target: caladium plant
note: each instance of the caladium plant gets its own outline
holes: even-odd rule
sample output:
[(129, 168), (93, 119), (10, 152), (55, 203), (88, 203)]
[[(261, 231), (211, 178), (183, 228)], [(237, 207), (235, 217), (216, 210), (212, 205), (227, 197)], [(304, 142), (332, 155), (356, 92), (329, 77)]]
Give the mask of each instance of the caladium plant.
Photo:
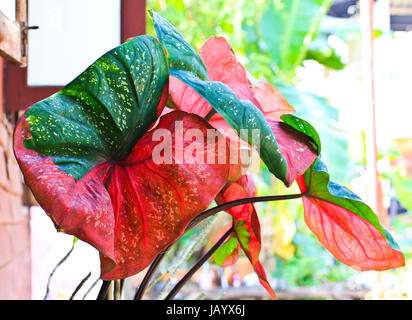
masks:
[[(259, 220), (253, 202), (303, 198), (306, 222), (321, 242), (337, 259), (358, 270), (384, 270), (404, 265), (404, 257), (388, 232), (382, 227), (373, 211), (348, 189), (331, 182), (320, 157), (321, 147), (319, 136), (309, 123), (293, 115), (294, 110), (273, 84), (253, 79), (237, 60), (228, 42), (221, 37), (213, 37), (206, 41), (199, 55), (173, 26), (155, 12), (151, 12), (158, 38), (146, 35), (133, 38), (105, 54), (59, 92), (29, 107), (17, 123), (14, 136), (14, 151), (25, 180), (39, 203), (50, 217), (58, 230), (75, 236), (95, 247), (100, 253), (102, 280), (124, 279), (151, 266), (137, 296), (141, 297), (150, 278), (167, 249), (187, 230), (203, 219), (220, 211), (228, 211), (233, 220), (202, 261), (213, 255), (215, 262), (223, 266), (235, 263), (240, 249), (246, 254), (261, 282), (272, 298), (276, 299), (259, 258), (261, 243)], [(242, 168), (242, 162), (231, 162), (232, 156), (242, 148), (256, 149), (270, 172), (289, 187), (296, 179), (302, 194), (257, 197), (253, 180)], [(223, 144), (217, 144), (207, 137), (211, 129)], [(192, 161), (194, 153), (201, 158), (209, 161)], [(219, 205), (206, 211), (214, 199)], [(176, 290), (168, 296), (173, 298)], [(251, 134), (255, 129), (256, 137)]]

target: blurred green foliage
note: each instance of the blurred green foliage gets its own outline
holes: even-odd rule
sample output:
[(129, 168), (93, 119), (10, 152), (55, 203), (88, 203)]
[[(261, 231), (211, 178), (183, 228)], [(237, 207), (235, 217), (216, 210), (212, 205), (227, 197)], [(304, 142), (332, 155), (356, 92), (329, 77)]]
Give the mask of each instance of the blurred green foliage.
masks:
[(411, 259), (412, 255), (412, 216), (409, 214), (401, 214), (403, 215), (398, 215), (393, 218), (392, 223), (392, 227), (396, 232), (396, 238), (397, 242), (402, 249), (402, 251), (407, 258)]
[(309, 0), (303, 1), (294, 0), (290, 1), (268, 1), (263, 14), (259, 22), (260, 32), (265, 45), (264, 50), (271, 58), (277, 69), (276, 71), (277, 77), (286, 83), (292, 83), (295, 76), (296, 67), (300, 65), (305, 58), (309, 44), (316, 36), (321, 21), (331, 4), (333, 0)]
[[(153, 9), (173, 24), (197, 51), (210, 36), (220, 36), (225, 38), (229, 41), (239, 60), (254, 75), (258, 78), (264, 78), (275, 83), (281, 81), (287, 84), (292, 84), (295, 79), (295, 69), (307, 58), (309, 46), (312, 54), (316, 51), (315, 47), (322, 51), (327, 51), (332, 46), (327, 41), (319, 45), (318, 34), (323, 38), (333, 35), (344, 41), (350, 41), (356, 38), (359, 30), (356, 24), (349, 20), (328, 17), (326, 24), (323, 20), (332, 0), (258, 0), (254, 1), (238, 0), (211, 0), (207, 1), (193, 0), (147, 0), (147, 9)], [(148, 18), (147, 34), (155, 35), (153, 23)], [(336, 50), (332, 48), (336, 57), (329, 58), (339, 61), (344, 60)], [(339, 65), (337, 69), (341, 69), (343, 65)], [(315, 59), (321, 54), (315, 54)]]
[(412, 196), (411, 198), (412, 190), (412, 180), (405, 174), (403, 174), (402, 170), (398, 168), (391, 168), (391, 170), (382, 174), (383, 178), (389, 179), (393, 187), (398, 200), (408, 211), (412, 212)]

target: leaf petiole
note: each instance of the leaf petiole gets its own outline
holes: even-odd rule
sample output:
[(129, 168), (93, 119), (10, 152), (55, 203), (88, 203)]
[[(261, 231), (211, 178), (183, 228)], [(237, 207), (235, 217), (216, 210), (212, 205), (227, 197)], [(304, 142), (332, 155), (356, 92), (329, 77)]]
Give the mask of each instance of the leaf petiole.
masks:
[(210, 121), (211, 118), (217, 113), (215, 109), (211, 109), (208, 113), (204, 118), (206, 121)]
[(162, 252), (157, 255), (155, 259), (150, 266), (136, 293), (134, 297), (134, 300), (141, 300), (146, 290), (148, 285), (154, 274), (157, 268), (172, 245), (173, 243), (172, 244), (165, 248)]
[[(224, 211), (236, 206), (245, 204), (250, 203), (258, 202), (275, 201), (293, 199), (297, 199), (303, 197), (307, 193), (299, 193), (301, 194), (279, 195), (264, 196), (256, 197), (244, 198), (222, 204), (207, 210), (201, 213), (192, 220), (187, 227), (185, 231), (186, 232), (193, 227), (205, 219), (221, 211)], [(142, 299), (146, 289), (156, 270), (160, 264), (163, 258), (173, 244), (172, 243), (160, 253), (158, 255), (153, 262), (150, 267), (140, 285), (135, 295), (134, 300), (138, 300)]]
[(184, 285), (193, 275), (213, 254), (224, 242), (232, 233), (233, 231), (233, 227), (231, 227), (215, 244), (204, 256), (199, 259), (196, 263), (185, 275), (176, 285), (171, 291), (165, 299), (166, 300), (172, 300), (179, 291)]
[(89, 272), (86, 277), (82, 279), (82, 280), (75, 289), (71, 296), (69, 300), (73, 300), (78, 291), (81, 289), (84, 284), (89, 278), (91, 276), (91, 272)]
[(110, 280), (104, 280), (102, 284), (101, 288), (96, 299), (97, 300), (104, 300), (108, 291), (109, 288), (112, 281)]
[(218, 212), (227, 210), (236, 206), (251, 203), (260, 202), (277, 201), (282, 200), (297, 199), (302, 197), (306, 195), (306, 193), (299, 193), (301, 194), (279, 195), (264, 196), (244, 198), (228, 202), (217, 206), (207, 210), (203, 212), (194, 218), (190, 223), (186, 229), (186, 231), (188, 230), (203, 220), (214, 214), (218, 213)]

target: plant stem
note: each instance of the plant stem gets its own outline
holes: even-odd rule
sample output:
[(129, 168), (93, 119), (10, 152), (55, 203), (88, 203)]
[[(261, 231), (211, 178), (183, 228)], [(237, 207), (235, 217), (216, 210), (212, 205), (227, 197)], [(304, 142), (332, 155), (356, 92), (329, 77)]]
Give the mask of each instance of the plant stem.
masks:
[(150, 267), (140, 285), (139, 288), (134, 297), (134, 300), (141, 300), (147, 287), (149, 284), (157, 268), (170, 248), (173, 244), (174, 243), (172, 243), (160, 253), (157, 255), (155, 259), (150, 266)]
[(123, 293), (124, 286), (125, 282), (125, 278), (124, 278), (120, 280), (120, 292)]
[(75, 295), (76, 295), (76, 294), (81, 288), (84, 284), (89, 278), (91, 276), (91, 272), (89, 272), (85, 278), (81, 281), (72, 294), (69, 300), (73, 300)]
[(111, 281), (104, 280), (98, 295), (96, 299), (97, 300), (104, 300), (108, 291)]
[(107, 293), (104, 299), (105, 300), (114, 300), (114, 284), (115, 280), (111, 280), (109, 285)]
[(209, 112), (205, 117), (204, 119), (207, 121), (211, 121), (210, 120), (213, 116), (214, 115), (216, 114), (216, 110), (212, 108)]
[(191, 221), (186, 229), (186, 231), (188, 230), (203, 220), (221, 211), (224, 211), (239, 205), (258, 202), (277, 201), (281, 200), (296, 199), (303, 197), (306, 193), (299, 193), (301, 194), (280, 195), (262, 196), (258, 197), (254, 197), (244, 198), (228, 202), (217, 206), (207, 210), (203, 212), (197, 216)]
[(185, 249), (182, 253), (178, 258), (177, 262), (170, 267), (165, 270), (163, 274), (161, 273), (151, 282), (149, 288), (153, 286), (159, 278), (166, 274), (170, 274), (166, 282), (157, 297), (158, 300), (161, 300), (165, 298), (174, 285), (173, 280), (174, 277), (187, 263), (196, 250), (199, 244), (205, 239), (217, 217), (216, 215), (204, 220), (206, 221), (200, 229), (199, 227), (200, 232), (192, 238), (193, 239), (188, 246), (185, 246)]
[[(233, 207), (249, 203), (271, 201), (275, 201), (293, 199), (300, 198), (306, 194), (304, 193), (300, 194), (282, 195), (277, 195), (257, 197), (253, 197), (240, 199), (222, 204), (210, 209), (203, 212), (197, 216), (190, 222), (185, 231), (185, 232), (199, 223), (203, 220), (221, 211), (227, 210)], [(147, 287), (155, 272), (164, 257), (168, 251), (174, 243), (172, 243), (157, 256), (151, 265), (140, 285), (138, 290), (135, 295), (134, 300), (141, 300)]]
[(95, 281), (86, 292), (83, 297), (82, 300), (85, 300), (86, 297), (91, 291), (100, 280), (100, 278), (97, 278)]
[(75, 241), (74, 240), (71, 248), (67, 253), (57, 264), (54, 268), (49, 276), (47, 284), (45, 296), (44, 296), (43, 300), (46, 300), (49, 294), (51, 280), (54, 274), (59, 267), (59, 266), (63, 264), (71, 254), (74, 249), (75, 243)]
[(114, 300), (121, 300), (121, 281), (120, 279), (118, 280), (114, 280)]
[(203, 257), (199, 259), (196, 263), (185, 275), (176, 285), (171, 291), (165, 299), (166, 300), (172, 300), (184, 285), (193, 275), (213, 254), (223, 243), (231, 234), (233, 231), (233, 227), (231, 227), (213, 246)]

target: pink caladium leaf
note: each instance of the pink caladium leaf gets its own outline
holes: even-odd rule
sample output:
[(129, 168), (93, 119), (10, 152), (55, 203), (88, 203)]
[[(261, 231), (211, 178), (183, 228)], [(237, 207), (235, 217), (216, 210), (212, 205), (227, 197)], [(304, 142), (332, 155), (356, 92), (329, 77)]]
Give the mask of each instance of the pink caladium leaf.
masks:
[(310, 166), (318, 156), (317, 150), (313, 147), (313, 140), (308, 136), (297, 130), (284, 122), (267, 119), (268, 122), (276, 136), (280, 150), (288, 164), (287, 180), (290, 186), (298, 175), (302, 175)]
[[(200, 50), (200, 55), (206, 67), (210, 80), (222, 82), (232, 89), (239, 99), (246, 99), (250, 101), (261, 110), (275, 135), (280, 151), (287, 163), (287, 173), (286, 182), (290, 186), (298, 174), (303, 174), (316, 158), (318, 154), (316, 149), (311, 144), (311, 138), (297, 126), (290, 126), (291, 120), (286, 123), (281, 120), (281, 116), (294, 111), (280, 91), (268, 82), (254, 80), (237, 60), (228, 42), (223, 37), (210, 37)], [(179, 80), (170, 76), (170, 91), (172, 100), (179, 109), (205, 116), (212, 110), (212, 106), (193, 89)], [(241, 140), (238, 135), (219, 114), (215, 114), (208, 122), (226, 136), (231, 144), (240, 147), (250, 147), (246, 142)], [(304, 121), (289, 114), (288, 119)], [(240, 154), (232, 153), (237, 159), (241, 158)], [(311, 126), (305, 122), (306, 127)]]
[[(259, 256), (261, 248), (261, 242), (260, 223), (254, 205), (249, 203), (249, 204), (240, 205), (227, 210), (228, 213), (232, 215), (233, 221), (233, 227), (234, 231), (232, 236), (225, 243), (221, 250), (216, 251), (214, 255), (215, 262), (223, 266), (227, 266), (236, 263), (239, 249), (236, 246), (240, 247), (247, 257), (252, 265), (262, 286), (268, 291), (272, 299), (276, 299), (276, 295), (269, 283), (264, 268), (259, 260)], [(216, 198), (216, 203), (224, 203), (244, 198), (256, 196), (254, 183), (250, 175), (245, 175), (235, 183), (228, 183)]]
[[(243, 66), (239, 63), (230, 45), (224, 37), (210, 37), (205, 43), (200, 50), (200, 56), (206, 66), (208, 75), (210, 80), (222, 82), (232, 89), (238, 98), (251, 101), (254, 105), (262, 111), (266, 118), (279, 121), (282, 114), (294, 113), (295, 109), (291, 106), (281, 92), (274, 86), (266, 81), (253, 79)], [(171, 99), (179, 109), (189, 112), (204, 116), (212, 110), (212, 106), (191, 88), (176, 78), (172, 76), (170, 78), (170, 89)], [(224, 119), (219, 114), (215, 114), (211, 120), (212, 122)]]
[(304, 215), (306, 223), (322, 244), (340, 261), (358, 271), (374, 270), (381, 271), (405, 265), (404, 256), (390, 234), (380, 223), (376, 215), (360, 198), (347, 188), (330, 181), (326, 167), (319, 158), (307, 171), (304, 175), (298, 176), (297, 181), (300, 188), (303, 193)]
[(250, 101), (263, 112), (259, 102), (255, 97), (250, 84), (246, 70), (237, 60), (236, 56), (234, 54), (230, 45), (224, 37), (210, 37), (204, 44), (200, 50), (200, 55), (207, 69), (210, 81), (219, 81), (225, 84), (233, 90), (233, 91), (239, 99), (245, 99)]

